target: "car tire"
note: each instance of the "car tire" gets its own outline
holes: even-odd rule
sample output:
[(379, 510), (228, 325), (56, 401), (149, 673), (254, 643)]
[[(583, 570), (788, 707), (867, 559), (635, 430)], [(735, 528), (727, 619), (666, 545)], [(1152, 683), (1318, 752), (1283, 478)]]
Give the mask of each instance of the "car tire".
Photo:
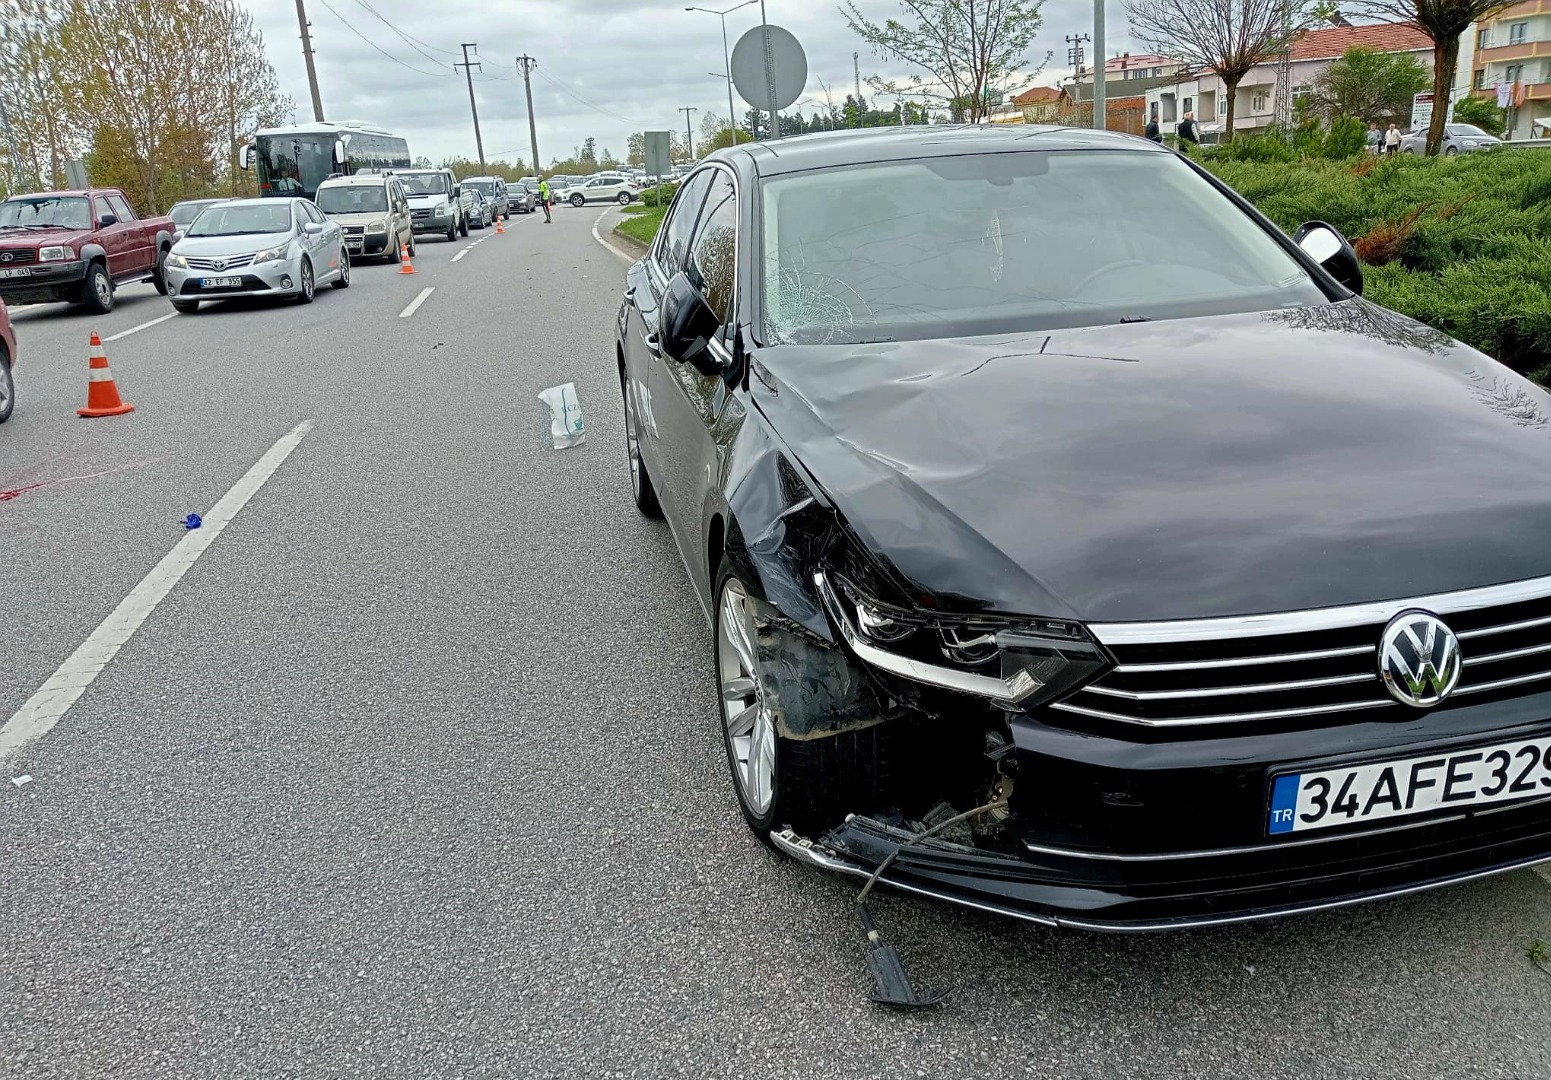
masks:
[(621, 387), (624, 401), (627, 460), (630, 470), (633, 501), (640, 514), (651, 519), (660, 519), (663, 515), (659, 500), (646, 465), (640, 454), (639, 433), (639, 422), (633, 394), (629, 390), (628, 379), (622, 370), (621, 375)]
[(416, 241), (413, 233), (411, 233), (407, 243), (408, 251), (412, 259), (413, 258), (418, 256)]
[(585, 198), (580, 194), (574, 194), (569, 200), (573, 207), (581, 208), (585, 203)]
[(459, 232), (462, 237), (468, 237), (470, 228), (468, 220), (466, 216), (459, 223)]
[[(811, 710), (813, 701), (772, 702), (769, 697), (790, 692), (805, 675), (819, 674), (814, 681), (822, 696), (823, 674), (783, 672), (780, 679), (765, 678), (758, 655), (767, 648), (786, 655), (817, 647), (797, 641), (796, 635), (776, 625), (759, 626), (755, 616), (756, 601), (726, 560), (716, 576), (713, 644), (724, 745), (739, 805), (748, 826), (768, 844), (771, 832), (787, 825), (801, 835), (816, 838), (843, 821), (851, 812), (874, 812), (889, 805), (888, 781), (892, 768), (895, 725), (885, 722), (857, 730), (803, 739), (784, 738), (777, 729), (776, 717)], [(742, 646), (732, 623), (743, 626)], [(791, 642), (773, 640), (789, 634)]]
[(617, 199), (618, 203), (622, 206), (630, 204), (632, 201), (632, 195), (628, 192), (621, 192)]
[(390, 245), (391, 250), (386, 253), (386, 261), (391, 264), (397, 264), (401, 262), (402, 258), (401, 249), (396, 245)]
[(172, 299), (171, 303), (175, 311), (182, 314), (196, 314), (201, 306), (199, 300)]
[(296, 298), (299, 305), (304, 305), (312, 303), (315, 293), (315, 276), (310, 260), (304, 257), (300, 273), (301, 278), (299, 291)]
[(331, 284), (334, 289), (340, 290), (349, 288), (350, 284), (351, 266), (348, 253), (342, 246), (340, 250), (340, 266), (339, 275)]
[(1444, 148), (1443, 152), (1445, 156), (1449, 156), (1457, 154), (1459, 152), (1457, 147), (1448, 146)]
[(89, 264), (85, 280), (82, 287), (81, 302), (89, 313), (97, 315), (104, 315), (112, 311), (114, 304), (114, 289), (106, 268), (100, 263), (93, 262)]
[(169, 249), (164, 248), (159, 250), (152, 274), (152, 285), (160, 295), (167, 296), (168, 290), (165, 275), (165, 260)]
[(4, 346), (0, 344), (0, 423), (4, 423), (13, 413), (15, 402), (15, 388), (10, 358), (7, 354)]
[(449, 223), (445, 237), (448, 242), (456, 242), (458, 235), (458, 231), (457, 222), (454, 220)]

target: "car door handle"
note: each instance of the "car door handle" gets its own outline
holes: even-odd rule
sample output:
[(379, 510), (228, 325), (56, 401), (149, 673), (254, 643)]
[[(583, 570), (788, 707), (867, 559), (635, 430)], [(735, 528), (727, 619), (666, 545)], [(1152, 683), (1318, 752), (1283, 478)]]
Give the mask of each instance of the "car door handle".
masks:
[(653, 358), (661, 358), (661, 352), (660, 341), (657, 334), (653, 333), (644, 338), (644, 342), (648, 351)]

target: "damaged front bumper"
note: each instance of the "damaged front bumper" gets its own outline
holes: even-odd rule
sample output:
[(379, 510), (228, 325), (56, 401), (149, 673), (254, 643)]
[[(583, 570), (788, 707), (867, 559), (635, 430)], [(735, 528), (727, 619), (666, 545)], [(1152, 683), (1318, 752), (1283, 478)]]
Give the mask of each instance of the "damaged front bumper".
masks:
[(1263, 920), (1391, 898), (1503, 873), (1545, 861), (1551, 826), (1551, 799), (1375, 835), (1333, 837), (1311, 852), (1272, 843), (1240, 848), (1141, 856), (1111, 855), (1029, 845), (1019, 855), (999, 854), (899, 828), (856, 814), (817, 841), (783, 830), (770, 833), (773, 844), (794, 858), (826, 870), (868, 879), (883, 865), (879, 881), (897, 889), (1051, 927), (1114, 932), (1161, 931)]

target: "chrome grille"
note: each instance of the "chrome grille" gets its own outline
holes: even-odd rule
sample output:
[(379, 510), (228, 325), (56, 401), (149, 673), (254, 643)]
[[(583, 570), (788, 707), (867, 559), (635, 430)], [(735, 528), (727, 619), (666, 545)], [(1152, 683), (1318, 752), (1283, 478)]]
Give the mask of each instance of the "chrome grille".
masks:
[(1378, 674), (1377, 644), (1387, 622), (1402, 610), (1421, 609), (1441, 617), (1459, 637), (1464, 661), (1460, 683), (1440, 708), (1479, 702), (1483, 697), (1508, 697), (1551, 689), (1551, 578), (1501, 586), (1355, 607), (1229, 619), (1095, 625), (1090, 628), (1115, 657), (1118, 666), (1051, 709), (1095, 720), (1164, 728), (1286, 722), (1341, 722), (1345, 719), (1406, 719), (1417, 711), (1390, 698)]
[(10, 266), (34, 263), (37, 258), (37, 249), (19, 248), (0, 248), (0, 266)]
[(343, 226), (341, 231), (344, 236), (365, 236), (365, 226)]
[(254, 261), (254, 254), (249, 254), (215, 258), (188, 257), (187, 262), (190, 269), (219, 273), (249, 267)]
[(432, 215), (432, 210), (428, 208), (414, 209), (411, 212), (412, 219), (416, 220), (429, 219)]

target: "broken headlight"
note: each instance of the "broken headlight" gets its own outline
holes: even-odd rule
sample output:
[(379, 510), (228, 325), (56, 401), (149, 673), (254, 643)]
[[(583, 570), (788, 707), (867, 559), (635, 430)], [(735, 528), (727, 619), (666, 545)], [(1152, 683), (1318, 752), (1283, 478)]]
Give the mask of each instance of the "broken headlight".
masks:
[(879, 669), (921, 683), (989, 698), (1002, 706), (1031, 709), (1069, 693), (1102, 672), (1109, 662), (1081, 625), (1065, 621), (981, 616), (950, 616), (913, 610), (874, 599), (843, 578), (819, 571), (814, 578), (820, 596), (847, 646), (863, 661)]

